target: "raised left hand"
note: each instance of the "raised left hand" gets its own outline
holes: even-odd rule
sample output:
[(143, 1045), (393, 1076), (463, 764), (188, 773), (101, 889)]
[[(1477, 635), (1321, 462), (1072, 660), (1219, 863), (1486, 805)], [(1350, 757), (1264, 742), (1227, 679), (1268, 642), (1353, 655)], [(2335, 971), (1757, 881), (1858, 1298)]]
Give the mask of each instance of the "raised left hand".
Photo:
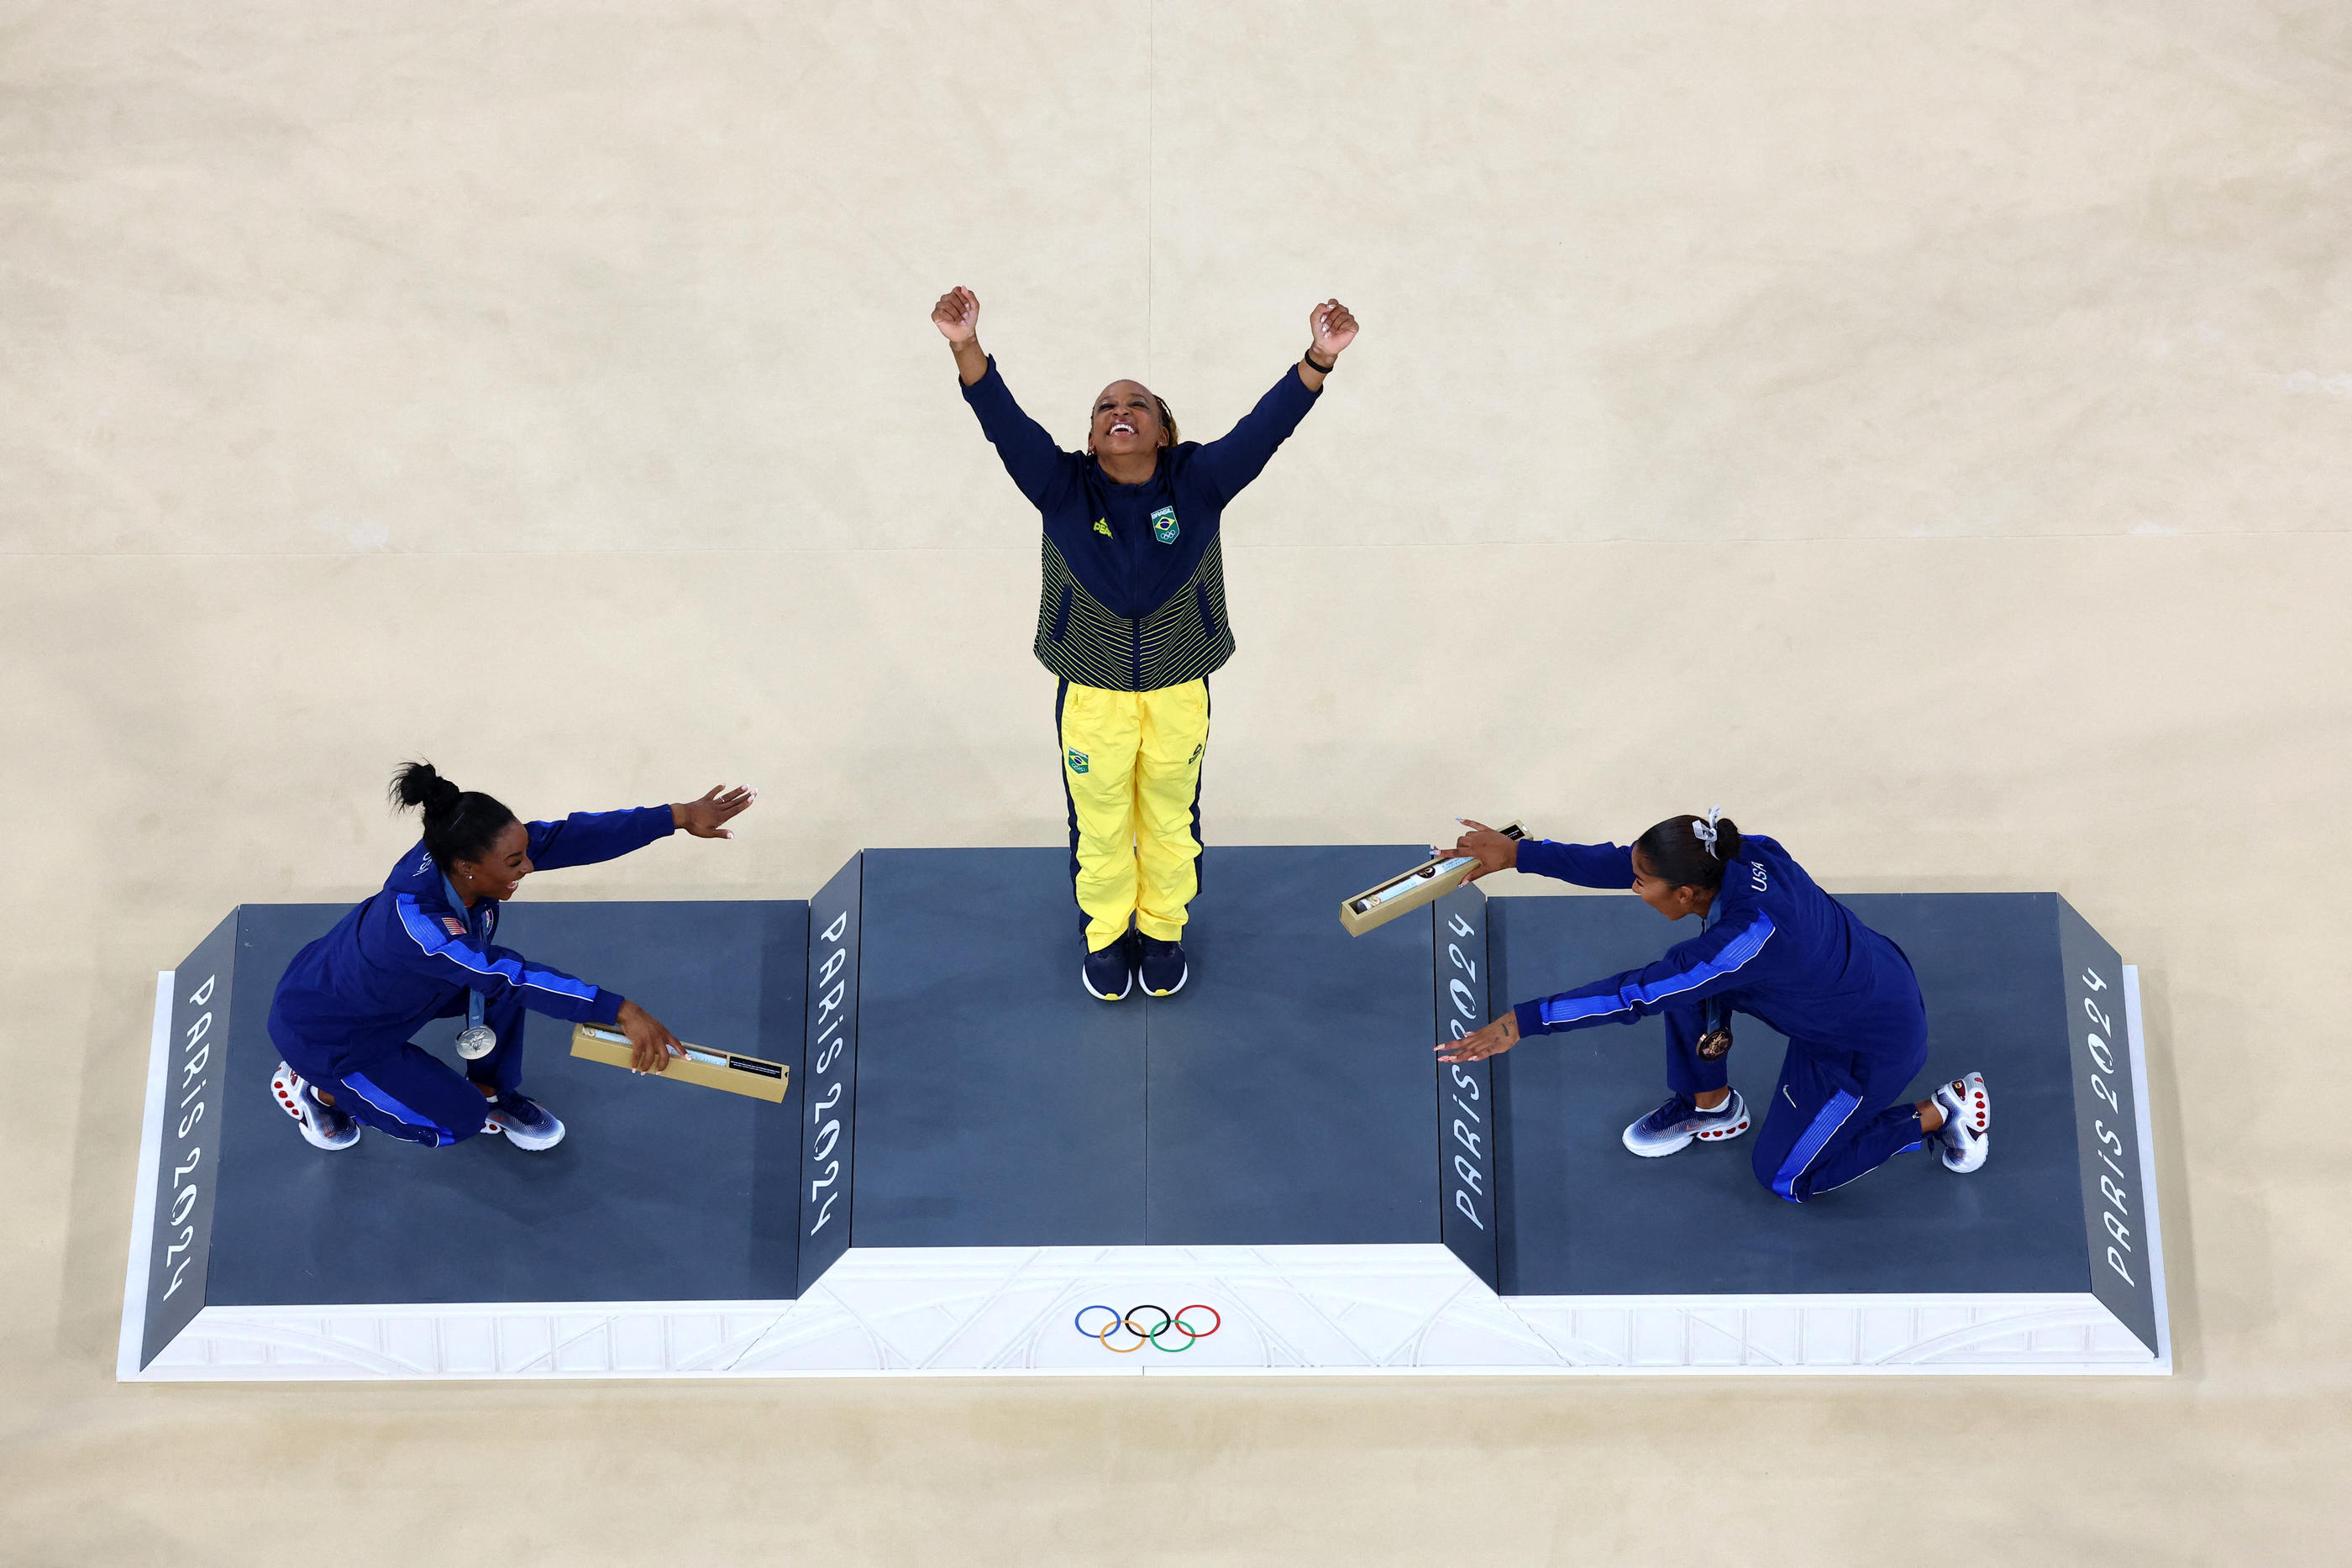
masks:
[(750, 807), (757, 800), (757, 790), (748, 787), (713, 787), (703, 796), (692, 801), (672, 804), (674, 826), (699, 838), (732, 839), (732, 833), (723, 825)]
[(1310, 313), (1310, 327), (1317, 353), (1327, 361), (1332, 361), (1354, 340), (1360, 329), (1359, 323), (1346, 307), (1335, 298), (1316, 306)]
[(1521, 1040), (1514, 1010), (1507, 1010), (1493, 1022), (1458, 1040), (1442, 1040), (1435, 1047), (1439, 1061), (1449, 1063), (1479, 1061), (1509, 1050)]

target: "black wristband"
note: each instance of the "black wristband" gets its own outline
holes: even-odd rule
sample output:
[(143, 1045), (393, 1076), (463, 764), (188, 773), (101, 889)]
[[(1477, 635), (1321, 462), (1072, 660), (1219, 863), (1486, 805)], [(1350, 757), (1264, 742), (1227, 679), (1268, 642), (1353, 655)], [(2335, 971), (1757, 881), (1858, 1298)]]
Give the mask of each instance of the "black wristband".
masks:
[(1331, 365), (1327, 366), (1317, 362), (1313, 358), (1311, 346), (1302, 356), (1303, 361), (1319, 374), (1328, 376), (1336, 368), (1336, 356)]

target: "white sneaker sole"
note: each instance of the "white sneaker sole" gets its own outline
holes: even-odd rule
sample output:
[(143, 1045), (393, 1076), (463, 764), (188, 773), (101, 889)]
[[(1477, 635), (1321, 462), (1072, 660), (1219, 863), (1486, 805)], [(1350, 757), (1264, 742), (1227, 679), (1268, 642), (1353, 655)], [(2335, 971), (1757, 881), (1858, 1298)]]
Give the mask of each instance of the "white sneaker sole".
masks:
[(1174, 986), (1166, 990), (1152, 990), (1146, 987), (1146, 994), (1152, 997), (1167, 997), (1171, 996), (1181, 990), (1189, 978), (1189, 960), (1184, 970)]
[(1113, 1002), (1123, 999), (1135, 988), (1136, 979), (1134, 970), (1129, 970), (1128, 985), (1115, 995), (1106, 995), (1094, 988), (1082, 961), (1081, 973), (1082, 984), (1089, 995), (1101, 1001)]
[(568, 1129), (558, 1118), (552, 1134), (533, 1134), (521, 1132), (502, 1119), (494, 1110), (486, 1117), (485, 1133), (501, 1134), (517, 1148), (528, 1152), (538, 1152), (551, 1148), (562, 1141)]
[(1625, 1147), (1637, 1156), (1648, 1158), (1661, 1157), (1679, 1152), (1696, 1141), (1716, 1142), (1727, 1141), (1745, 1134), (1752, 1124), (1744, 1106), (1730, 1124), (1693, 1133), (1685, 1133), (1672, 1142), (1636, 1144), (1634, 1137), (1634, 1125), (1629, 1125), (1622, 1138)]
[(273, 1074), (271, 1083), (273, 1096), (284, 1111), (296, 1121), (303, 1137), (315, 1147), (331, 1152), (347, 1148), (357, 1143), (362, 1127), (354, 1121), (349, 1136), (339, 1141), (330, 1139), (318, 1128), (317, 1121), (305, 1105), (307, 1082), (286, 1063), (281, 1061)]

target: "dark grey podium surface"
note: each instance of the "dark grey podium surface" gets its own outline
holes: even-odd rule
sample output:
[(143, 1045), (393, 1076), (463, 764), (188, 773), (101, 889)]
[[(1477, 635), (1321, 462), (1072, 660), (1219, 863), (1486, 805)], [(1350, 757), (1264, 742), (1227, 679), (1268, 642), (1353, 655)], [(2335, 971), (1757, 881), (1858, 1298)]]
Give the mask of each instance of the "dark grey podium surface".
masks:
[[(2054, 895), (2045, 894), (1851, 895), (1843, 902), (1906, 950), (1918, 973), (1929, 1012), (1930, 1053), (1912, 1097), (1964, 1071), (1983, 1071), (1995, 1095), (1994, 1158), (1965, 1179), (1944, 1171), (1930, 1150), (1906, 1155), (1810, 1205), (1790, 1205), (1758, 1184), (1749, 1167), (1750, 1137), (1645, 1161), (1622, 1147), (1621, 1130), (1665, 1096), (1664, 1022), (1655, 1019), (1530, 1040), (1500, 1059), (1498, 1092), (1506, 1111), (1502, 1287), (1511, 1294), (1857, 1291), (2062, 1291), (2085, 1289), (2087, 1241), (2081, 1210)], [(1652, 961), (1695, 925), (1674, 926), (1628, 894), (1495, 900), (1496, 1005), (1564, 989)], [(1769, 1113), (1786, 1040), (1753, 1019), (1737, 1017), (1730, 1077), (1759, 1122)]]
[[(793, 1197), (799, 1152), (797, 1097), (777, 1104), (647, 1079), (569, 1055), (570, 1025), (543, 1017), (528, 1019), (523, 1085), (566, 1119), (567, 1138), (551, 1150), (530, 1155), (484, 1136), (437, 1151), (373, 1134), (329, 1158), (304, 1142), (266, 1089), (278, 1056), (266, 1030), (270, 988), (294, 952), (341, 915), (335, 905), (247, 905), (237, 919), (241, 995), (232, 1020), (207, 1301), (221, 1304), (634, 1300), (656, 1288), (667, 1298), (761, 1299), (793, 1291)], [(515, 904), (501, 924), (500, 943), (638, 999), (685, 1040), (799, 1061), (806, 906), (789, 903), (560, 904)], [(450, 1061), (458, 1019), (419, 1037)]]
[[(908, 1260), (1031, 1257), (1245, 1260), (1253, 1270), (1371, 1270), (1330, 1312), (1441, 1312), (1460, 1291), (1489, 1301), (2047, 1299), (2060, 1314), (2103, 1308), (2154, 1354), (2158, 1341), (2134, 1079), (2121, 1024), (2123, 972), (2113, 952), (2054, 894), (1859, 895), (1850, 904), (1908, 951), (1928, 1002), (1932, 1051), (1916, 1092), (1960, 1070), (1984, 1071), (1995, 1092), (1994, 1159), (1965, 1179), (1916, 1153), (1804, 1207), (1780, 1202), (1753, 1179), (1747, 1140), (1641, 1161), (1621, 1148), (1619, 1131), (1664, 1093), (1658, 1022), (1531, 1040), (1489, 1065), (1441, 1068), (1430, 1048), (1502, 1006), (1650, 961), (1679, 934), (1630, 896), (1488, 899), (1472, 888), (1356, 939), (1338, 926), (1338, 901), (1418, 858), (1402, 845), (1209, 849), (1186, 942), (1195, 972), (1179, 995), (1105, 1004), (1085, 994), (1066, 853), (1049, 849), (864, 851), (809, 902), (516, 904), (500, 942), (637, 998), (687, 1039), (787, 1062), (793, 1083), (782, 1105), (651, 1079), (570, 1057), (568, 1025), (533, 1018), (523, 1083), (567, 1121), (566, 1141), (535, 1155), (488, 1136), (436, 1151), (373, 1134), (344, 1153), (312, 1150), (270, 1099), (269, 997), (292, 953), (339, 917), (334, 905), (245, 905), (175, 970), (155, 1043), (144, 1166), (152, 1209), (126, 1317), (126, 1364), (135, 1374), (207, 1311), (222, 1344), (254, 1335), (378, 1365), (443, 1364), (388, 1327), (248, 1326), (278, 1309), (427, 1322), (433, 1312), (662, 1312), (660, 1365), (685, 1366), (677, 1312), (782, 1312), (857, 1257)], [(1763, 1115), (1785, 1042), (1739, 1018), (1732, 1079)], [(929, 1314), (985, 1313), (993, 1291), (947, 1282)], [(853, 1315), (915, 1299), (866, 1272)], [(570, 1328), (540, 1324), (549, 1368)], [(454, 1019), (418, 1037), (447, 1055)], [(861, 1344), (897, 1333), (856, 1317)]]

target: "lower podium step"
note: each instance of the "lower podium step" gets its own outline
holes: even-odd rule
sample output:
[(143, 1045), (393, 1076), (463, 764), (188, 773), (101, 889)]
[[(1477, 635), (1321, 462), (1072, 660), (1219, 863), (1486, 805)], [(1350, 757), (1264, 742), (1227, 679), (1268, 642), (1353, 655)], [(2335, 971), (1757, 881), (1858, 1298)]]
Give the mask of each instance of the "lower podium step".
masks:
[(1443, 1247), (1307, 1247), (1246, 1249), (856, 1249), (799, 1301), (423, 1304), (336, 1308), (209, 1307), (139, 1376), (183, 1380), (575, 1377), (719, 1377), (849, 1375), (1447, 1374), (1460, 1375), (2159, 1373), (2168, 1371), (2090, 1294), (1502, 1298), (1486, 1290)]

